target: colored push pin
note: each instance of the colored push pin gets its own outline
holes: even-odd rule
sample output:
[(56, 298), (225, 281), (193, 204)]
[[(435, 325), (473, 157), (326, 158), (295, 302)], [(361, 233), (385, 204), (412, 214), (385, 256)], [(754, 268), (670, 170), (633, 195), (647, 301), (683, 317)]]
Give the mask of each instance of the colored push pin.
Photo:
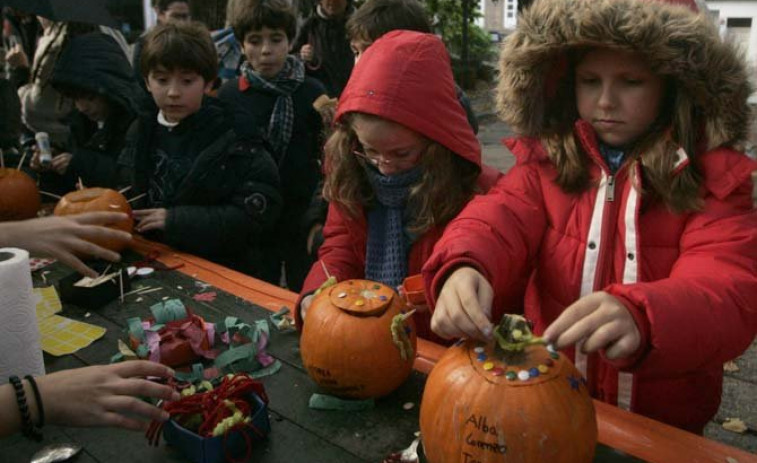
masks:
[(359, 299), (354, 302), (354, 304), (357, 306), (362, 306), (366, 303), (365, 302), (363, 299)]

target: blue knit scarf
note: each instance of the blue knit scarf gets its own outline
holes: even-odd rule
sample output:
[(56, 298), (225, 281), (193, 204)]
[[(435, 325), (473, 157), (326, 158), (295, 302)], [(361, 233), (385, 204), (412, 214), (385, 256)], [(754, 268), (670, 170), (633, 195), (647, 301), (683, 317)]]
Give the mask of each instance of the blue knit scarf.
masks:
[(388, 176), (383, 175), (373, 166), (364, 163), (364, 169), (376, 196), (376, 204), (368, 211), (367, 218), (368, 229), (365, 271), (366, 279), (376, 281), (394, 287), (399, 286), (407, 275), (408, 271), (407, 254), (415, 237), (405, 231), (406, 205), (411, 186), (418, 182), (422, 175), (422, 168), (418, 166), (399, 174)]
[(606, 162), (612, 174), (614, 174), (620, 167), (624, 161), (625, 153), (623, 149), (614, 148), (601, 142), (599, 144), (599, 149), (602, 156)]
[(291, 138), (294, 122), (294, 107), (292, 95), (305, 80), (305, 70), (302, 61), (289, 54), (281, 71), (274, 78), (266, 79), (256, 72), (247, 60), (241, 65), (241, 72), (252, 88), (278, 96), (269, 120), (267, 138), (273, 149), (275, 159), (280, 166)]

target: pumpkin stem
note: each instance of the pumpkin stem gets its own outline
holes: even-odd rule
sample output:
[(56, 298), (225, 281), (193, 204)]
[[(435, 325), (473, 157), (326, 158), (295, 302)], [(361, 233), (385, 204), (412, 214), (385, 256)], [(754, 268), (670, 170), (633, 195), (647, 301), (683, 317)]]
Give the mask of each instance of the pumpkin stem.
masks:
[(493, 333), (498, 347), (506, 353), (511, 353), (522, 352), (528, 346), (538, 344), (546, 344), (543, 338), (534, 336), (526, 319), (519, 315), (509, 314), (505, 314), (496, 328)]

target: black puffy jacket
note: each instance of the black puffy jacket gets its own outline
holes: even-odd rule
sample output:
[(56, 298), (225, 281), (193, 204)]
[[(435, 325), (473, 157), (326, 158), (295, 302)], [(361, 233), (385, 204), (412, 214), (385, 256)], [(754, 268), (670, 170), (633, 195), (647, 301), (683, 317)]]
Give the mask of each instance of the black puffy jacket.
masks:
[[(189, 252), (254, 276), (260, 272), (260, 236), (274, 228), (282, 207), (277, 168), (261, 141), (250, 136), (240, 137), (234, 129), (232, 113), (219, 101), (206, 96), (200, 111), (183, 120), (174, 130), (187, 134), (182, 148), (194, 161), (173, 195), (165, 198), (162, 206), (167, 209), (166, 227), (162, 234), (149, 237), (160, 239), (175, 248)], [(119, 159), (122, 183), (133, 187), (129, 196), (136, 196), (148, 191), (151, 177), (156, 169), (152, 160), (156, 145), (157, 107), (151, 112), (136, 120), (129, 131), (125, 148)], [(134, 203), (135, 209), (155, 207), (145, 198)]]

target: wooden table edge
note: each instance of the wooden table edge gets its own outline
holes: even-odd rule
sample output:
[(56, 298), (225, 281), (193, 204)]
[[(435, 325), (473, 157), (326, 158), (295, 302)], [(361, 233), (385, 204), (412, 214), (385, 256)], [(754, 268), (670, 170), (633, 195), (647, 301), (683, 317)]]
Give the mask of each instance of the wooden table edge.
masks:
[[(614, 406), (594, 400), (598, 425), (598, 439), (600, 443), (651, 463), (668, 463), (677, 461), (691, 463), (726, 463), (732, 461), (739, 463), (757, 463), (757, 456), (741, 450), (620, 409)], [(180, 266), (177, 270), (262, 307), (273, 313), (285, 306), (292, 309), (297, 299), (297, 294), (190, 254), (179, 252), (165, 245), (149, 241), (135, 236), (131, 247), (142, 255), (158, 252), (157, 260), (168, 266)], [(446, 350), (444, 346), (418, 339), (418, 350), (414, 365), (416, 370), (428, 374)]]

